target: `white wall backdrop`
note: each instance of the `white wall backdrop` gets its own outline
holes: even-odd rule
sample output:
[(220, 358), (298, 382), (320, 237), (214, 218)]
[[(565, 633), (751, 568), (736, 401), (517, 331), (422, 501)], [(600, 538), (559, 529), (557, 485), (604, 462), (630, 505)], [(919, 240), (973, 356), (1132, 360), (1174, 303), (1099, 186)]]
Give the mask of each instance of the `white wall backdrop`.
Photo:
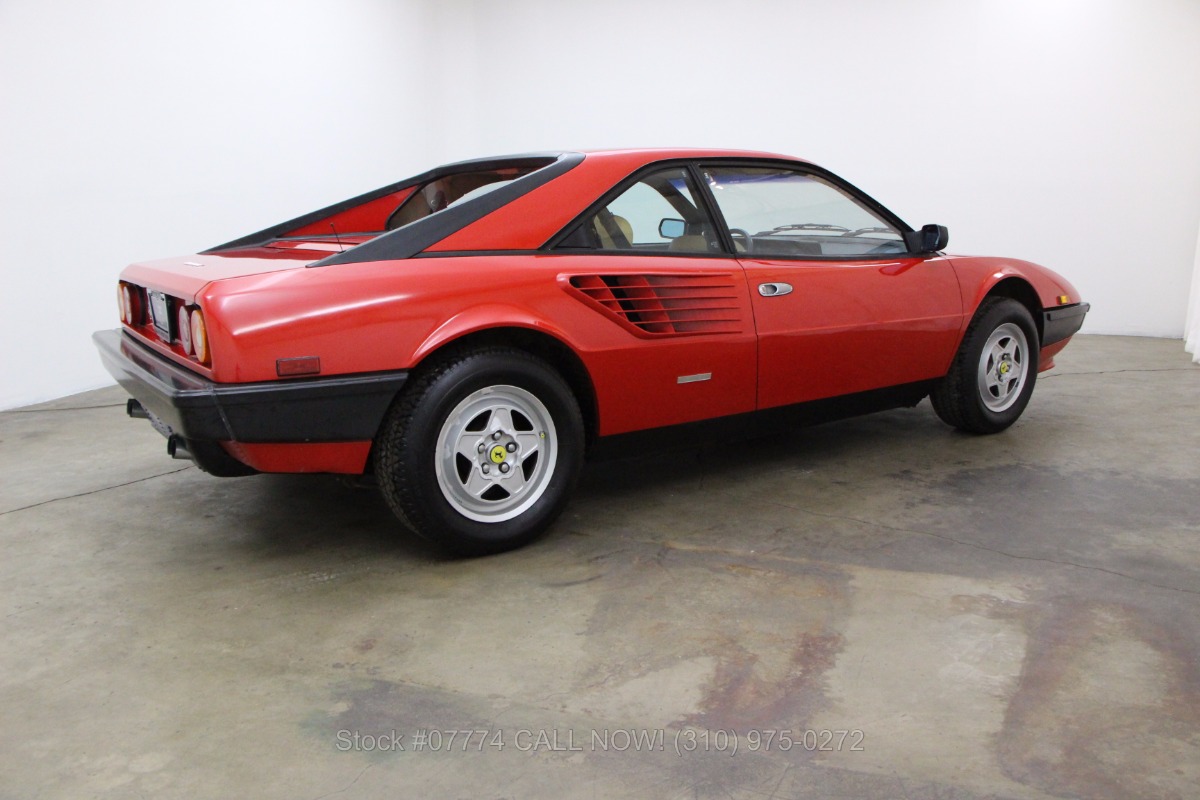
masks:
[(1180, 337), (1183, 331), (1200, 205), (1200, 4), (1190, 0), (776, 0), (609, 1), (600, 15), (593, 7), (511, 0), (456, 4), (468, 41), (440, 89), (449, 128), (439, 140), (443, 156), (547, 147), (687, 144), (759, 148), (810, 158), (850, 179), (913, 224), (939, 222), (950, 226), (952, 251), (1009, 255), (1041, 262), (1067, 275), (1093, 304), (1086, 331)]
[(1068, 276), (1093, 304), (1086, 331), (1181, 337), (1196, 258), (1200, 203), (1200, 4), (1190, 0), (781, 0), (610, 1), (598, 7), (537, 0), (406, 0), (251, 0), (182, 4), (135, 0), (90, 4), (56, 0), (0, 1), (0, 343), (0, 409), (108, 383), (88, 339), (91, 330), (115, 326), (114, 279), (127, 262), (196, 250), (451, 159), (534, 149), (636, 145), (707, 145), (764, 149), (804, 156), (839, 172), (915, 224), (936, 221), (951, 227), (951, 251), (1013, 255), (1044, 263)]
[(210, 0), (200, 3), (123, 0), (95, 3), (70, 0), (0, 0), (0, 409), (110, 384), (90, 341), (90, 331), (115, 327), (115, 281), (120, 268), (132, 261), (193, 252), (425, 168), (431, 139), (414, 117), (429, 113), (426, 90), (400, 58), (422, 48), (431, 26), (421, 5), (380, 0), (239, 0)]
[(1186, 351), (1194, 355), (1193, 362), (1200, 364), (1200, 231), (1198, 231), (1196, 250), (1193, 270), (1191, 290), (1188, 305), (1184, 338)]

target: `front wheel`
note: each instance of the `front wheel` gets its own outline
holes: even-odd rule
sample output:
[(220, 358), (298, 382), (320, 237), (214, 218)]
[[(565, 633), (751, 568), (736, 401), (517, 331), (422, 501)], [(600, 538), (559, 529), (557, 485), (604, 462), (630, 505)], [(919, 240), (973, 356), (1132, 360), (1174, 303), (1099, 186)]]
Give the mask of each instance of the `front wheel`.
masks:
[(521, 350), (487, 347), (440, 361), (414, 378), (387, 416), (376, 443), (376, 473), (383, 495), (397, 516), (419, 534), (460, 555), (482, 555), (520, 547), (544, 531), (564, 509), (581, 469), (584, 446), (583, 423), (578, 403), (567, 385), (550, 366)]
[(979, 434), (997, 433), (1011, 426), (1022, 414), (1032, 394), (1038, 370), (1039, 341), (1036, 327), (1028, 310), (1021, 303), (1008, 298), (992, 297), (981, 304), (968, 328), (961, 346), (948, 373), (931, 395), (931, 401), (938, 416), (948, 424), (967, 432)]

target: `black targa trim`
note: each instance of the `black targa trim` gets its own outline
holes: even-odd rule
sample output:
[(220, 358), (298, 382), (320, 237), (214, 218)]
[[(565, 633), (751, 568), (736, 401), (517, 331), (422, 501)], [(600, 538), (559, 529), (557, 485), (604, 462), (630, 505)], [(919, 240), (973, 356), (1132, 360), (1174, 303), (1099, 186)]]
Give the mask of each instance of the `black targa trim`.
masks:
[[(459, 173), (544, 162), (545, 166), (496, 190), (448, 211), (478, 207), (474, 204), (519, 185), (521, 189), (504, 201), (509, 202), (571, 169), (584, 159), (581, 153), (546, 152), (468, 160), (446, 165), (269, 227), (203, 251), (211, 253), (263, 245), (296, 229), (317, 222), (341, 212), (410, 187), (421, 185), (437, 178)], [(310, 266), (403, 257), (408, 256), (383, 256), (369, 258), (325, 259)], [(381, 239), (390, 239), (394, 234), (408, 230), (412, 225), (379, 236), (346, 252), (347, 255)], [(497, 209), (497, 205), (480, 213), (479, 217), (459, 222), (459, 228)], [(440, 212), (413, 223), (414, 224), (438, 217), (447, 212)], [(437, 241), (454, 231), (447, 231)]]

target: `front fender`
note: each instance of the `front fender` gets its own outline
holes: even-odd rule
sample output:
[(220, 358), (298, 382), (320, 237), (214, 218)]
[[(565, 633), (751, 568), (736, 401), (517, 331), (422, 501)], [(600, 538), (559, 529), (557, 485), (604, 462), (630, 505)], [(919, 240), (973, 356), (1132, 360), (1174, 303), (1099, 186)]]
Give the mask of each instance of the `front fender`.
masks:
[[(951, 260), (959, 276), (967, 322), (985, 297), (1002, 281), (1012, 278), (1020, 279), (1032, 287), (1037, 296), (1042, 309), (1082, 302), (1078, 290), (1067, 280), (1052, 270), (1034, 263), (1019, 260), (984, 257), (963, 257), (953, 256)], [(1060, 299), (1065, 296), (1065, 303)]]

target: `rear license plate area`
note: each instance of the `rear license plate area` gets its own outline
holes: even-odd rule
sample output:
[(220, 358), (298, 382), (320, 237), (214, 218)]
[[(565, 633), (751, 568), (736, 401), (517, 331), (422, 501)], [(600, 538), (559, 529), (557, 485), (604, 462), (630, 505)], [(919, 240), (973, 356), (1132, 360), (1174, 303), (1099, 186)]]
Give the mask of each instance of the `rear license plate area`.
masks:
[(151, 290), (148, 293), (151, 319), (153, 326), (161, 339), (168, 344), (172, 342), (171, 329), (170, 303), (168, 297), (162, 292)]

